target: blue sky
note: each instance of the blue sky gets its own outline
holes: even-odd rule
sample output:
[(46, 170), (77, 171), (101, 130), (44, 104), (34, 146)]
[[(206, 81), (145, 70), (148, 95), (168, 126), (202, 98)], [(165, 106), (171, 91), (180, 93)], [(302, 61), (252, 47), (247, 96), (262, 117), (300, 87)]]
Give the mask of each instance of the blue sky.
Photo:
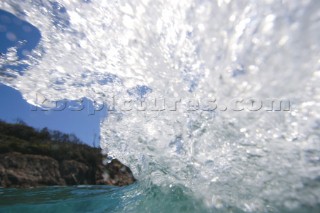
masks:
[[(27, 103), (22, 97), (19, 91), (11, 88), (0, 83), (0, 119), (9, 122), (13, 123), (20, 119), (27, 123), (29, 125), (39, 129), (45, 127), (54, 130), (58, 130), (67, 133), (73, 133), (84, 142), (90, 145), (93, 145), (93, 140), (98, 146), (100, 133), (99, 128), (100, 120), (106, 115), (106, 111), (104, 110), (98, 112), (92, 113), (93, 106), (91, 101), (84, 99), (85, 110), (79, 111), (72, 111), (67, 108), (61, 111), (56, 111), (52, 110), (46, 111), (39, 109), (35, 110), (35, 108)], [(19, 45), (19, 41), (26, 41), (18, 50), (18, 55), (21, 60), (29, 53), (27, 52), (35, 48), (41, 38), (41, 32), (36, 28), (30, 24), (19, 19), (6, 11), (0, 10), (0, 54), (6, 53), (8, 48)], [(3, 70), (0, 65), (0, 75)], [(17, 70), (22, 70), (18, 66)]]

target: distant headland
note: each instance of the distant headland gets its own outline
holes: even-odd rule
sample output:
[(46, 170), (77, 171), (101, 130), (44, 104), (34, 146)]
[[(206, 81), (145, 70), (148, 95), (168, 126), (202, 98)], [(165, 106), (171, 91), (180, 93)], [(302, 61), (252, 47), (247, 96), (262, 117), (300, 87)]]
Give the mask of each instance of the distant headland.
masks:
[(0, 187), (9, 187), (22, 188), (61, 185), (59, 186), (71, 185), (109, 185), (122, 186), (131, 184), (136, 181), (129, 167), (125, 166), (119, 160), (114, 159), (109, 163), (104, 166), (103, 162), (108, 156), (102, 154), (100, 148), (92, 147), (83, 143), (74, 135), (65, 134), (58, 131), (52, 131), (45, 128), (37, 130), (21, 122), (14, 124), (10, 124), (0, 120)]

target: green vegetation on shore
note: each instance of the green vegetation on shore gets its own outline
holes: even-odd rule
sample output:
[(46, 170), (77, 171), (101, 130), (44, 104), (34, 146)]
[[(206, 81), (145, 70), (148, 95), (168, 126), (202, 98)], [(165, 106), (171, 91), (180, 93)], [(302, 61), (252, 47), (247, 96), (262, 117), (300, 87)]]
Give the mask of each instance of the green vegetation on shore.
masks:
[(129, 167), (126, 166), (116, 159), (105, 165), (102, 163), (107, 156), (102, 154), (100, 148), (92, 147), (80, 141), (75, 135), (62, 133), (58, 131), (52, 131), (45, 128), (37, 130), (21, 122), (14, 124), (10, 124), (0, 120), (0, 187), (32, 187), (50, 185), (60, 185), (103, 184), (121, 186), (130, 184), (136, 181)]
[(81, 162), (94, 167), (102, 162), (104, 157), (101, 153), (101, 149), (89, 146), (78, 139), (75, 135), (62, 133), (58, 131), (51, 131), (44, 127), (42, 130), (37, 130), (21, 122), (14, 124), (10, 124), (0, 120), (0, 154), (11, 152), (18, 152), (24, 154), (32, 154), (49, 156), (58, 161), (65, 160), (73, 160)]

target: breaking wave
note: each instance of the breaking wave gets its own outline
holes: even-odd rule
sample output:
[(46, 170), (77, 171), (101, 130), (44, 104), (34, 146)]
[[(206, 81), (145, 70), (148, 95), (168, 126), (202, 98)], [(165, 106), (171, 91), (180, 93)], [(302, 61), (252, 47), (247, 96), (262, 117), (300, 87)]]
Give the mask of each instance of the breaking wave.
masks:
[[(263, 0), (259, 1), (249, 0), (186, 0), (182, 1), (162, 0), (117, 1), (63, 0), (58, 1), (26, 0), (18, 3), (14, 0), (0, 1), (0, 7), (35, 26), (41, 33), (41, 40), (28, 57), (20, 60), (17, 54), (19, 47), (11, 48), (1, 59), (0, 82), (18, 89), (29, 103), (40, 106), (44, 98), (53, 101), (66, 99), (77, 100), (85, 97), (95, 102), (97, 108), (103, 106), (108, 107), (108, 115), (101, 123), (101, 148), (130, 166), (136, 175), (147, 187), (149, 183), (164, 187), (173, 187), (179, 185), (186, 187), (210, 209), (233, 207), (248, 212), (275, 211), (280, 208), (292, 210), (304, 207), (314, 207), (320, 205), (320, 42), (318, 35), (320, 28), (320, 2), (315, 0)], [(26, 67), (21, 73), (12, 65)]]

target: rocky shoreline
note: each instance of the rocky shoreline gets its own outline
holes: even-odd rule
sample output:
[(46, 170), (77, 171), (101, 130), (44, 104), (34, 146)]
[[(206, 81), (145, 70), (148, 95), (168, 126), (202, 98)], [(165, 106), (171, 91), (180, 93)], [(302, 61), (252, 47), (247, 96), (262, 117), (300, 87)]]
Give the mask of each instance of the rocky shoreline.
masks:
[[(131, 184), (136, 181), (129, 167), (122, 164), (119, 160), (115, 159), (105, 165), (103, 163), (107, 156), (101, 154), (101, 149), (92, 147), (79, 142), (74, 136), (70, 137), (64, 133), (51, 132), (47, 130), (38, 131), (23, 124), (10, 124), (0, 121), (0, 187), (28, 188), (29, 187), (78, 185), (107, 185), (122, 186)], [(60, 138), (68, 139), (59, 142)]]
[(53, 186), (57, 185), (61, 186), (72, 185), (107, 185), (122, 186), (131, 184), (135, 182), (135, 179), (130, 169), (119, 161), (115, 159), (106, 165), (101, 164), (94, 172), (89, 165), (73, 160), (64, 160), (60, 163), (56, 160), (48, 156), (24, 154), (13, 152), (4, 154), (0, 154), (0, 186), (6, 188), (10, 187), (19, 188), (23, 188), (45, 186)]

